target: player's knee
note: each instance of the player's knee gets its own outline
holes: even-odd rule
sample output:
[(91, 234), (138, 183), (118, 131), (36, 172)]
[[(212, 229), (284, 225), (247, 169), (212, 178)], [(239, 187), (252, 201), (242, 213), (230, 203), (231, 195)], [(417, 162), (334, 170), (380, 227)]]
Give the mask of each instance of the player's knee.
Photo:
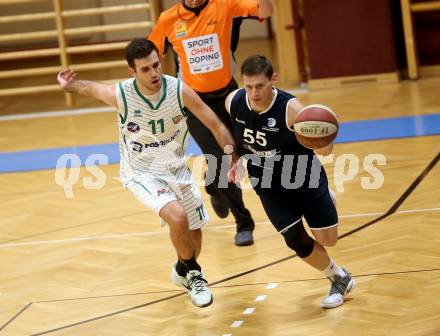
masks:
[(321, 245), (329, 247), (335, 246), (337, 242), (337, 238), (327, 237), (329, 238), (323, 238), (317, 241), (321, 244)]
[(184, 213), (181, 213), (177, 214), (173, 214), (171, 217), (172, 224), (173, 224), (176, 228), (188, 230), (188, 224), (187, 215)]
[(325, 230), (313, 231), (314, 234), (316, 239), (321, 245), (329, 247), (335, 246), (338, 240), (338, 234), (336, 229), (327, 229), (329, 230)]
[(169, 226), (174, 230), (179, 230), (187, 231), (188, 229), (188, 222), (187, 215), (184, 209), (176, 209), (176, 208), (172, 210), (174, 211), (170, 211), (163, 217)]
[(309, 256), (312, 252), (314, 247), (314, 240), (308, 235), (303, 226), (302, 222), (295, 225), (285, 232), (284, 231), (283, 236), (288, 247), (295, 251), (300, 258), (305, 258)]

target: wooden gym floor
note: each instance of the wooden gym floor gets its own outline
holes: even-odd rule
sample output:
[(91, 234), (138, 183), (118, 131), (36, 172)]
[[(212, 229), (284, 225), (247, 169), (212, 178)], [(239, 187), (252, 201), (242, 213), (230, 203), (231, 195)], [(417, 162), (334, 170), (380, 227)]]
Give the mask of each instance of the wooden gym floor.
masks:
[[(379, 166), (384, 176), (384, 185), (378, 190), (364, 190), (360, 178), (369, 176), (362, 167), (356, 177), (344, 183), (344, 190), (337, 193), (341, 240), (329, 252), (338, 263), (350, 270), (357, 282), (357, 287), (343, 306), (332, 310), (321, 310), (318, 305), (330, 286), (327, 279), (295, 257), (269, 223), (255, 194), (251, 191), (245, 191), (245, 201), (257, 223), (254, 246), (236, 247), (232, 244), (235, 227), (232, 216), (222, 220), (213, 213), (207, 195), (202, 193), (212, 220), (204, 231), (204, 243), (200, 261), (213, 289), (214, 303), (203, 310), (192, 305), (187, 295), (170, 283), (169, 276), (175, 257), (166, 228), (159, 227), (159, 221), (113, 178), (118, 176), (118, 165), (101, 166), (107, 178), (105, 185), (99, 190), (84, 189), (82, 179), (92, 176), (84, 167), (73, 189), (73, 198), (67, 198), (62, 188), (55, 183), (55, 170), (46, 170), (0, 174), (0, 334), (7, 335), (226, 335), (440, 335), (440, 295), (440, 198), (439, 135), (427, 136), (338, 144), (335, 148), (335, 158), (343, 154), (356, 154), (362, 161), (368, 154), (379, 153), (386, 156), (386, 166)], [(349, 88), (298, 94), (303, 103), (323, 103), (335, 108), (343, 122), (394, 117), (436, 114), (440, 112), (439, 77), (386, 85), (360, 85)], [(6, 121), (0, 121), (0, 152), (6, 152), (117, 142), (116, 114), (110, 113), (92, 114)], [(2, 111), (18, 113), (65, 109), (61, 94), (48, 94), (44, 96), (2, 100)], [(333, 188), (342, 181), (333, 162), (325, 165)], [(90, 101), (78, 99), (78, 107), (91, 106)]]

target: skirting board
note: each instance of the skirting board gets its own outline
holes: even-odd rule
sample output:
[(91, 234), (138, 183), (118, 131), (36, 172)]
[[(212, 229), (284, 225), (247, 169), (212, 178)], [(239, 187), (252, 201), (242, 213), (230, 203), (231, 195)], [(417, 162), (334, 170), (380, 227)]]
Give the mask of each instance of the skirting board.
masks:
[(431, 77), (440, 76), (440, 65), (432, 65), (430, 66), (423, 66), (419, 67), (419, 76), (422, 78), (427, 77)]
[(308, 86), (310, 90), (314, 90), (336, 88), (350, 85), (368, 83), (384, 84), (395, 83), (399, 82), (400, 78), (397, 71), (390, 73), (376, 74), (340, 77), (329, 78), (321, 79), (312, 79), (308, 81)]

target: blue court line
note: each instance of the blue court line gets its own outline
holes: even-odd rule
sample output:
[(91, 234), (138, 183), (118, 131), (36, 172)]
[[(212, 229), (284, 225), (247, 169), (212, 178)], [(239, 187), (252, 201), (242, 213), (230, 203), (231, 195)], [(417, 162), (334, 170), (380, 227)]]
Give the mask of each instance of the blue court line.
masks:
[(342, 143), (391, 139), (399, 138), (423, 136), (435, 135), (440, 134), (440, 114), (433, 114), (431, 115), (405, 116), (404, 117), (380, 119), (348, 122), (341, 123), (340, 129), (336, 143)]
[[(101, 154), (100, 157), (105, 159), (100, 164), (106, 163), (111, 164), (119, 162), (119, 149), (117, 144), (103, 144), (99, 145), (94, 145), (36, 150), (25, 151), (7, 152), (0, 153), (0, 173), (40, 170), (47, 169), (54, 169), (57, 165), (58, 160), (64, 155), (74, 155), (72, 160), (67, 160), (67, 167), (72, 166), (85, 165), (87, 158), (96, 160), (87, 163), (90, 164), (98, 164), (99, 157), (89, 157), (93, 154)], [(408, 116), (393, 118), (346, 122), (341, 123), (338, 137), (335, 143), (343, 143), (378, 140), (435, 135), (440, 134), (440, 114), (431, 114), (433, 115)], [(190, 138), (187, 150), (187, 154), (199, 155), (202, 152), (192, 138)]]

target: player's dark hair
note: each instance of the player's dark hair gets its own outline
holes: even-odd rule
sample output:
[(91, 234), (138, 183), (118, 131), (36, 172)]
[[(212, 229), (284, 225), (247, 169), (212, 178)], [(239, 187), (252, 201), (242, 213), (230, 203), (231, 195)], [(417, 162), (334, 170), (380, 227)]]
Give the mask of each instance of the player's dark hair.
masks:
[(125, 49), (125, 57), (128, 64), (131, 68), (135, 69), (134, 60), (137, 59), (141, 59), (147, 57), (154, 51), (158, 52), (157, 48), (153, 42), (144, 38), (134, 38), (127, 46)]
[(273, 67), (271, 63), (265, 56), (259, 55), (252, 55), (245, 59), (241, 66), (241, 75), (252, 76), (257, 76), (262, 74), (266, 76), (267, 78), (271, 79), (274, 72)]

